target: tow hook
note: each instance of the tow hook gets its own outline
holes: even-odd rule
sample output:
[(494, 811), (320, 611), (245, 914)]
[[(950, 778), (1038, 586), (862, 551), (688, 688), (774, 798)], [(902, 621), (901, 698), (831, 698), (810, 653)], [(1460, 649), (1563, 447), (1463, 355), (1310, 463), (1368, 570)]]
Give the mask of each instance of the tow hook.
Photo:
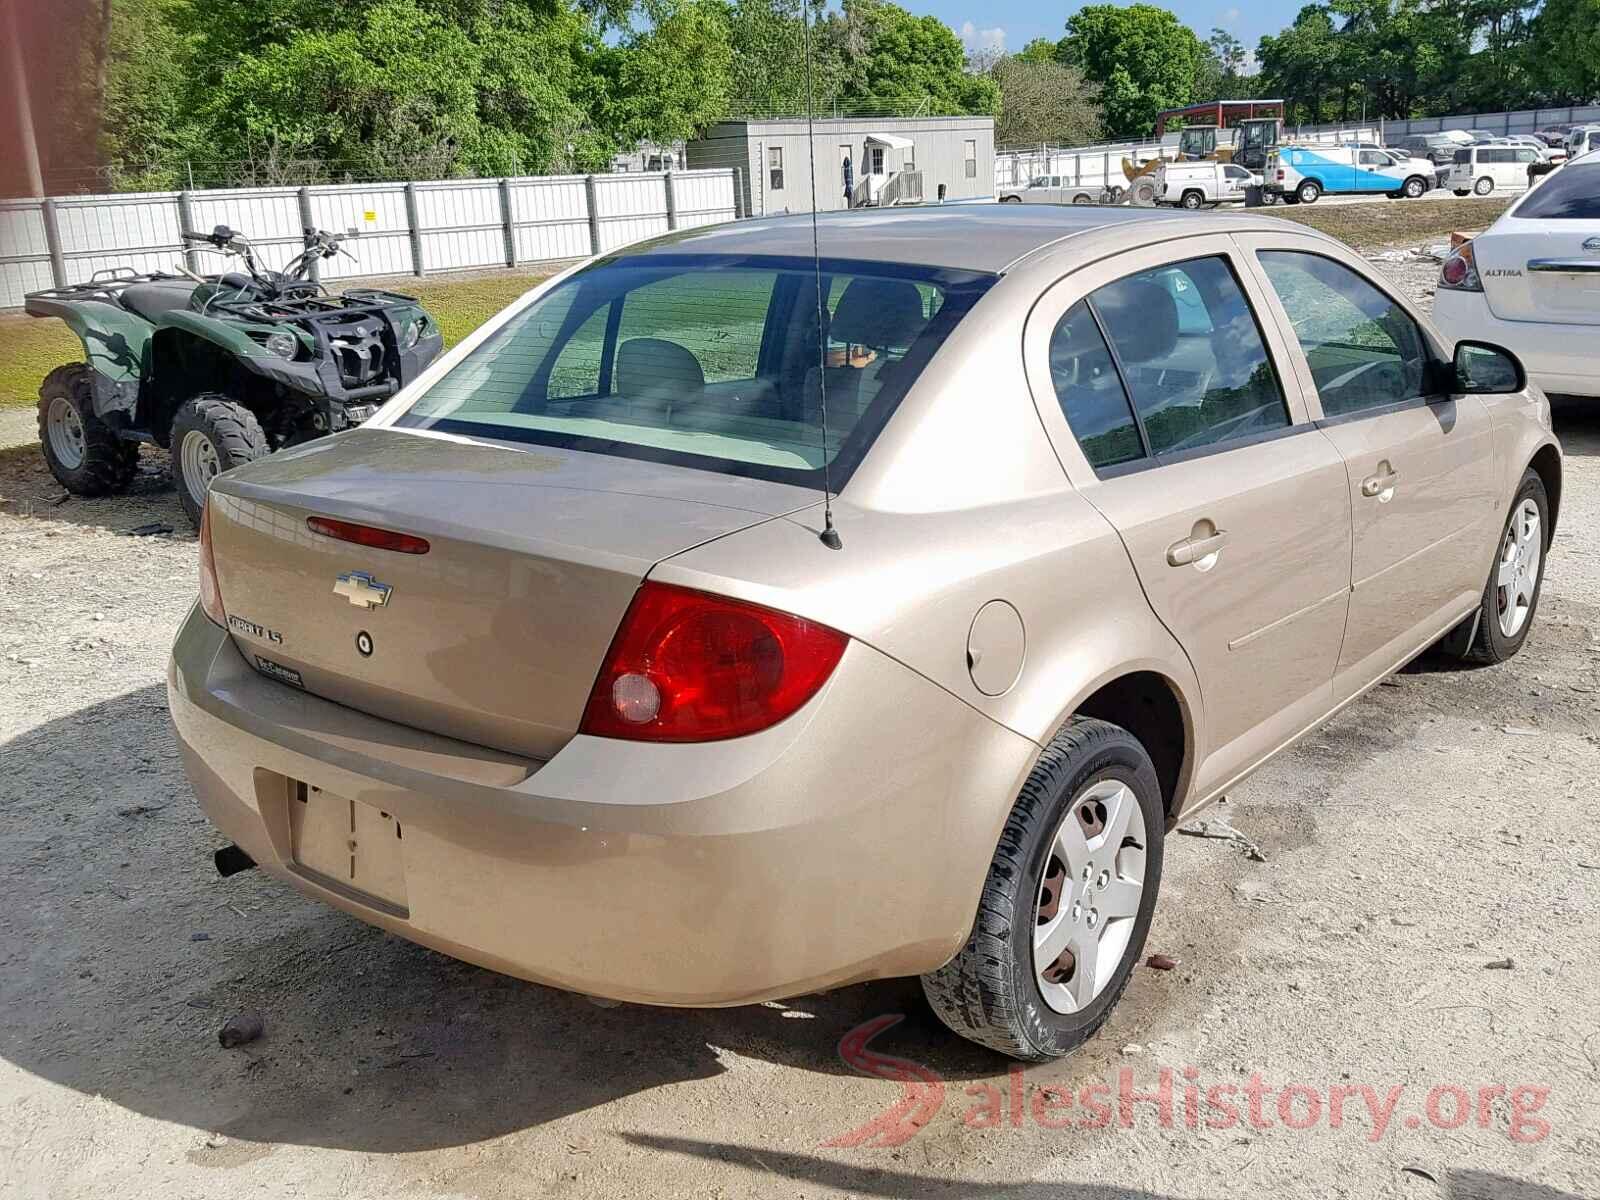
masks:
[(232, 844), (216, 851), (214, 855), (214, 863), (219, 876), (226, 878), (253, 868), (257, 865), (254, 859), (237, 845)]

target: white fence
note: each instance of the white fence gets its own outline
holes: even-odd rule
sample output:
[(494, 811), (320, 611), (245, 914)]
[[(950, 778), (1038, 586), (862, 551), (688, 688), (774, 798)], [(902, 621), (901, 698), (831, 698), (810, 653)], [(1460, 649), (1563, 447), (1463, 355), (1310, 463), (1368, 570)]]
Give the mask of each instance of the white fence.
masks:
[(321, 280), (509, 266), (590, 256), (652, 234), (730, 220), (739, 215), (736, 171), (719, 169), (665, 173), (570, 176), (99, 195), (0, 201), (0, 308), (18, 308), (27, 292), (88, 281), (96, 272), (123, 267), (139, 272), (172, 271), (181, 257), (192, 271), (222, 271), (220, 256), (182, 244), (178, 234), (225, 224), (250, 236), (265, 266), (276, 267), (301, 250), (303, 229), (358, 230), (360, 237), (347, 245), (360, 261), (340, 256), (319, 263)]

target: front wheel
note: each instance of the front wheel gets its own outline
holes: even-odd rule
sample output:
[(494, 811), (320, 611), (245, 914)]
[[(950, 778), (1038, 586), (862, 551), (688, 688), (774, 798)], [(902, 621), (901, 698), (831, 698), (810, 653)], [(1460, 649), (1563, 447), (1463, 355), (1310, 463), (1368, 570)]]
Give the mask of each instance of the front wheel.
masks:
[(969, 939), (950, 963), (921, 978), (925, 994), (939, 1019), (959, 1035), (1020, 1060), (1045, 1061), (1067, 1054), (1098, 1031), (1126, 987), (1144, 946), (1162, 871), (1165, 819), (1160, 787), (1147, 752), (1127, 730), (1097, 719), (1073, 718), (1046, 747), (1011, 811), (992, 861)]
[(48, 470), (69, 493), (81, 496), (102, 496), (125, 491), (137, 470), (138, 444), (121, 440), (110, 426), (95, 415), (93, 401), (93, 369), (87, 363), (73, 363), (57, 367), (48, 374), (40, 387), (38, 407), (39, 437)]
[(243, 406), (217, 394), (202, 394), (184, 404), (177, 412), (171, 428), (171, 450), (174, 480), (183, 507), (192, 522), (198, 527), (208, 489), (213, 479), (222, 472), (270, 453), (266, 438), (255, 416)]
[(1494, 190), (1494, 184), (1492, 179), (1488, 177), (1482, 177), (1475, 182), (1473, 189), (1474, 194), (1481, 196), (1489, 195)]
[(1295, 194), (1300, 203), (1309, 204), (1315, 203), (1322, 193), (1322, 187), (1314, 181), (1307, 180), (1300, 184)]
[(1413, 199), (1420, 198), (1427, 190), (1426, 182), (1421, 177), (1411, 177), (1406, 180), (1402, 190), (1404, 197)]
[(1480, 604), (1477, 633), (1466, 656), (1481, 663), (1499, 663), (1517, 654), (1526, 639), (1534, 619), (1540, 594), (1549, 535), (1548, 496), (1541, 477), (1530, 468), (1524, 472), (1503, 531), (1498, 552)]

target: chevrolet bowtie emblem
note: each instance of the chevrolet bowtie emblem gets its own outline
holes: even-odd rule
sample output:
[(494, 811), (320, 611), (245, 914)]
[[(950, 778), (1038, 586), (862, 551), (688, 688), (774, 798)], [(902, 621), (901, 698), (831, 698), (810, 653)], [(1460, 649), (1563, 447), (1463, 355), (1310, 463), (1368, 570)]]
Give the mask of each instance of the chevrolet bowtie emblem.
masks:
[(393, 590), (391, 586), (378, 581), (368, 573), (361, 571), (351, 571), (339, 575), (332, 591), (336, 594), (346, 597), (352, 605), (369, 609), (384, 606)]

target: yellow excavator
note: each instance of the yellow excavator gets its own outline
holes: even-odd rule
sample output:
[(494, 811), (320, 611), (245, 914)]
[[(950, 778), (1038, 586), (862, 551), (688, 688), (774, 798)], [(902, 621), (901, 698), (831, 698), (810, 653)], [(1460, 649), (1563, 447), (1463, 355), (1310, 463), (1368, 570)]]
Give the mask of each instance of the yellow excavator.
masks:
[[(1176, 160), (1234, 162), (1254, 172), (1262, 171), (1271, 150), (1281, 143), (1283, 100), (1222, 101), (1216, 100), (1159, 113), (1154, 134), (1159, 141), (1170, 121), (1183, 120)], [(1153, 172), (1166, 160), (1159, 156), (1143, 163), (1123, 157), (1122, 168), (1133, 202), (1147, 204), (1155, 202)], [(1218, 146), (1218, 133), (1225, 128), (1234, 132), (1233, 143)]]

